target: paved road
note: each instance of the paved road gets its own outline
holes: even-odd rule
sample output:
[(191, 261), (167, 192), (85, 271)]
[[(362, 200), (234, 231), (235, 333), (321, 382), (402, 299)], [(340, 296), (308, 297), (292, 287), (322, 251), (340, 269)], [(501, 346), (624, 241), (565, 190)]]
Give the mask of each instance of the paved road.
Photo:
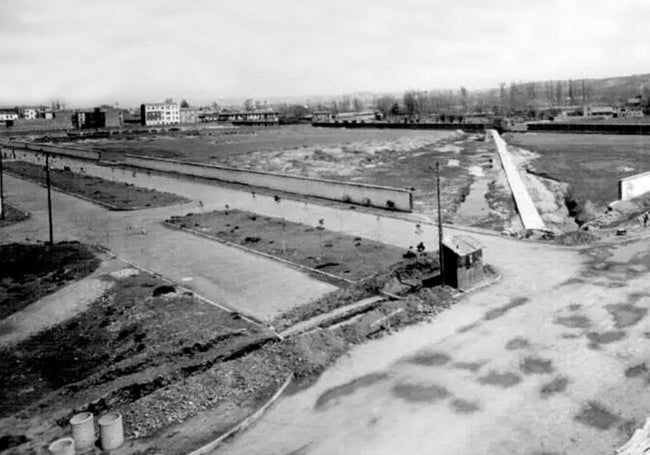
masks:
[[(159, 222), (173, 214), (184, 214), (196, 204), (182, 204), (177, 206), (128, 212), (111, 212), (88, 202), (57, 192), (53, 192), (55, 240), (74, 239), (105, 246), (120, 258), (157, 273), (182, 284), (214, 302), (263, 319), (271, 317), (281, 311), (314, 299), (335, 288), (334, 287), (273, 261), (205, 239), (163, 227)], [(26, 221), (0, 230), (0, 241), (19, 241), (26, 238), (45, 240), (47, 236), (47, 217), (44, 189), (32, 183), (6, 176), (5, 182), (8, 200), (14, 201), (33, 215)]]
[(216, 452), (227, 454), (402, 454), (471, 455), (611, 454), (650, 413), (650, 326), (647, 315), (650, 304), (648, 240), (598, 251), (602, 258), (528, 244), (499, 250), (503, 282), (471, 295), (430, 323), (420, 325), (353, 349), (352, 353), (323, 374), (315, 386), (279, 401), (256, 425)]

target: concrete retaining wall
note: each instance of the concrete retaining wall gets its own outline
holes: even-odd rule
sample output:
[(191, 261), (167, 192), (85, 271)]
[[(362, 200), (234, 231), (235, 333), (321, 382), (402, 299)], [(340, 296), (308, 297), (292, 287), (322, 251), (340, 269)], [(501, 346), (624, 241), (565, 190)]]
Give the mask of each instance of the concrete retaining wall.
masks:
[(619, 181), (619, 196), (620, 200), (628, 200), (641, 195), (647, 192), (650, 192), (650, 172), (643, 173), (624, 178)]
[(363, 128), (370, 129), (404, 129), (427, 130), (449, 130), (478, 131), (483, 132), (486, 128), (485, 124), (464, 123), (415, 123), (361, 122), (339, 121), (333, 122), (321, 122), (311, 123), (315, 127), (338, 128), (342, 128), (359, 129)]
[(543, 230), (547, 229), (524, 184), (517, 168), (510, 156), (505, 142), (496, 130), (490, 130), (496, 145), (498, 154), (504, 170), (516, 204), (517, 209), (525, 229)]
[(527, 123), (527, 131), (542, 132), (565, 133), (598, 134), (613, 134), (636, 135), (650, 135), (650, 124), (630, 123), (613, 123), (609, 124), (605, 123), (587, 123), (555, 122), (546, 122), (542, 123)]
[(81, 149), (72, 147), (46, 144), (39, 144), (16, 141), (2, 141), (0, 145), (3, 149), (27, 150), (35, 152), (48, 153), (55, 155), (59, 155), (87, 160), (98, 161), (101, 159), (101, 153), (98, 151)]
[(410, 212), (412, 208), (412, 195), (408, 190), (388, 187), (310, 178), (202, 164), (185, 162), (174, 160), (126, 155), (123, 164), (140, 168), (204, 178), (265, 188), (302, 195), (402, 211)]

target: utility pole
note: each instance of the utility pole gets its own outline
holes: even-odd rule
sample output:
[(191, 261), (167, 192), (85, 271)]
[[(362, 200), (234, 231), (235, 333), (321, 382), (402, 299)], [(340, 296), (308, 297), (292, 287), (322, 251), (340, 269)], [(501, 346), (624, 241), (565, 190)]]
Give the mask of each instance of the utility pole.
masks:
[(51, 189), (50, 170), (49, 163), (50, 153), (45, 153), (46, 161), (46, 166), (45, 164), (46, 172), (47, 198), (48, 206), (49, 233), (49, 243), (50, 247), (53, 247), (53, 227), (52, 212), (51, 193)]
[(0, 149), (0, 219), (4, 220), (5, 218), (4, 192), (3, 183), (3, 155), (1, 147)]
[(441, 285), (445, 286), (444, 265), (443, 242), (443, 234), (442, 213), (441, 206), (440, 187), (440, 183), (439, 162), (436, 162), (436, 174), (437, 196), (438, 218), (438, 228), (439, 246), (438, 244), (439, 252), (439, 264), (441, 280)]

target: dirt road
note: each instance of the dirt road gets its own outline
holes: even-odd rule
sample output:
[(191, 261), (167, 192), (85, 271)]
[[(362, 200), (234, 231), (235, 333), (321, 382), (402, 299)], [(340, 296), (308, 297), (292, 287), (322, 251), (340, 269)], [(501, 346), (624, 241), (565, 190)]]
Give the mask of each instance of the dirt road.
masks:
[(523, 244), (500, 251), (499, 267), (504, 276), (499, 284), (469, 296), (429, 324), (421, 325), (359, 347), (329, 370), (311, 388), (283, 399), (255, 426), (216, 453), (241, 454), (321, 454), (344, 453), (367, 454), (566, 454), (609, 454), (631, 434), (635, 426), (640, 426), (650, 411), (649, 366), (650, 328), (646, 317), (650, 303), (647, 284), (650, 261), (646, 240), (625, 246), (598, 249), (587, 254)]

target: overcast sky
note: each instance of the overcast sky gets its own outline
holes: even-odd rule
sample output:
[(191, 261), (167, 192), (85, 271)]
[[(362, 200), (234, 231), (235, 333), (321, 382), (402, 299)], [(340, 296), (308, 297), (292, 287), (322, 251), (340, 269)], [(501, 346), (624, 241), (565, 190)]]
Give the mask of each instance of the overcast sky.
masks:
[(56, 98), (75, 106), (118, 102), (125, 106), (172, 97), (198, 103), (233, 97), (267, 98), (297, 95), (334, 95), (359, 91), (400, 92), (406, 89), (460, 88), (487, 88), (502, 82), (626, 75), (650, 72), (650, 0), (281, 0), (104, 0), (0, 0), (0, 106), (48, 102)]

